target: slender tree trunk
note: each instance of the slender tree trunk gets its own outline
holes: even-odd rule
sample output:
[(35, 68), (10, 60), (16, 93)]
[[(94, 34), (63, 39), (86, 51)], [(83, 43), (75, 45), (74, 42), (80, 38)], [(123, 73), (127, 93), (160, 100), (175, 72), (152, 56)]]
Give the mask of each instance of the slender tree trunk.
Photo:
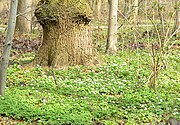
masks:
[(3, 50), (3, 52), (1, 60), (0, 75), (0, 95), (4, 96), (5, 92), (6, 80), (7, 71), (10, 55), (10, 53), (12, 45), (12, 41), (15, 28), (16, 22), (16, 16), (17, 10), (18, 0), (11, 0), (10, 10), (10, 14), (8, 24), (8, 28), (7, 32), (6, 39)]
[(19, 0), (18, 5), (18, 13), (19, 15), (17, 19), (17, 23), (16, 28), (21, 36), (23, 34), (27, 34), (31, 33), (31, 25), (32, 15), (31, 8), (32, 4), (32, 0)]
[(134, 0), (134, 16), (133, 14), (134, 19), (133, 19), (136, 24), (137, 24), (138, 20), (138, 12), (139, 0)]
[(101, 9), (102, 13), (101, 11), (101, 20), (105, 21), (106, 22), (108, 21), (106, 19), (108, 18), (108, 14), (109, 8), (108, 9), (109, 4), (108, 1), (102, 0), (102, 4)]
[(112, 0), (110, 1), (109, 10), (109, 21), (108, 32), (108, 36), (106, 50), (107, 53), (115, 54), (117, 50), (116, 46), (117, 40), (117, 18), (118, 4), (118, 0)]
[[(177, 5), (176, 4), (175, 11), (176, 11), (176, 16), (175, 16), (175, 28), (174, 28), (174, 31), (178, 32), (176, 33), (176, 36), (179, 36), (180, 35), (180, 7), (178, 5), (180, 5), (180, 1), (178, 1), (176, 2)], [(177, 30), (177, 31), (176, 30)]]
[[(162, 0), (159, 0), (157, 1), (158, 5), (158, 13), (161, 25), (164, 27), (164, 21), (163, 8), (163, 4)], [(164, 28), (163, 31), (164, 33)]]
[(97, 14), (98, 20), (101, 20), (101, 11), (102, 1), (101, 0), (97, 0)]
[(129, 5), (129, 0), (124, 0), (124, 13), (123, 13), (127, 18), (128, 16), (129, 7), (130, 3)]
[(98, 0), (93, 0), (92, 5), (93, 15), (97, 16), (96, 15), (97, 12), (96, 11), (96, 1)]

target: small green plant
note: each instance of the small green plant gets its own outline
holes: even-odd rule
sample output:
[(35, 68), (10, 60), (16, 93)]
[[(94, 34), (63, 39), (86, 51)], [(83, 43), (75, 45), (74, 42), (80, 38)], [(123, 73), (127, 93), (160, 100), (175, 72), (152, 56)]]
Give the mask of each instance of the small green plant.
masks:
[[(107, 64), (95, 68), (91, 67), (87, 68), (82, 66), (76, 67), (70, 67), (66, 70), (58, 70), (54, 69), (54, 74), (57, 78), (55, 83), (53, 75), (47, 68), (43, 68), (39, 66), (32, 68), (22, 69), (20, 65), (15, 64), (9, 67), (8, 72), (8, 80), (5, 97), (0, 97), (0, 115), (14, 119), (24, 121), (18, 124), (53, 124), (57, 125), (62, 124), (70, 124), (75, 125), (79, 124), (83, 125), (100, 123), (106, 125), (115, 124), (135, 124), (156, 123), (167, 120), (170, 115), (176, 118), (180, 118), (179, 110), (180, 104), (179, 88), (180, 88), (179, 79), (179, 73), (180, 69), (177, 65), (179, 62), (178, 58), (179, 58), (178, 54), (172, 54), (168, 59), (170, 64), (171, 64), (167, 70), (162, 70), (157, 81), (157, 87), (156, 91), (148, 87), (148, 79), (150, 71), (148, 65), (150, 58), (147, 52), (142, 50), (140, 53), (135, 52), (130, 54), (132, 60), (128, 60), (129, 52), (121, 52), (115, 56), (107, 56), (105, 57)], [(136, 57), (143, 57), (140, 59)], [(139, 67), (139, 63), (142, 65)]]

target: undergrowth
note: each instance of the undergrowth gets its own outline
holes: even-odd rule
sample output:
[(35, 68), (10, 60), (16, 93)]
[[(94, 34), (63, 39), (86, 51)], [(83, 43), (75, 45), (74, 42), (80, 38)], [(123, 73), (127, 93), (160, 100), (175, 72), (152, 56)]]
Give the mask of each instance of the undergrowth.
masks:
[(171, 116), (180, 119), (180, 74), (180, 69), (178, 66), (180, 58), (177, 51), (171, 54), (168, 59), (168, 68), (160, 71), (157, 87), (157, 91), (149, 88), (148, 78), (150, 74), (151, 60), (147, 52), (141, 51), (136, 51), (132, 52), (119, 52), (119, 54), (115, 56), (104, 56), (107, 64), (99, 67), (88, 67), (80, 66), (70, 67), (66, 70), (56, 70), (52, 71), (47, 68), (43, 68), (39, 66), (32, 68), (23, 69), (19, 64), (15, 64), (9, 67), (8, 72), (8, 79), (5, 97), (0, 97), (0, 115), (14, 119), (24, 120), (18, 124), (53, 124), (58, 125), (62, 124), (69, 125), (94, 125), (98, 124), (113, 125), (123, 124), (132, 125), (146, 124), (150, 123), (155, 124), (166, 121)]

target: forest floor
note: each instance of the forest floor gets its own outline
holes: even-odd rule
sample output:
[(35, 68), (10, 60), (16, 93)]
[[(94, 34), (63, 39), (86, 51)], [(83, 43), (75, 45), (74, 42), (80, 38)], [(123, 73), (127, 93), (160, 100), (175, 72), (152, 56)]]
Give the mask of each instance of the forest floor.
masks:
[[(119, 52), (114, 56), (109, 55), (102, 53), (102, 57), (106, 63), (103, 65), (96, 67), (90, 67), (78, 66), (70, 67), (65, 70), (51, 69), (38, 66), (26, 68), (23, 64), (27, 64), (32, 61), (41, 43), (41, 36), (16, 36), (14, 37), (10, 63), (8, 70), (6, 93), (5, 97), (0, 97), (0, 124), (5, 125), (9, 124), (30, 125), (42, 125), (93, 125), (152, 125), (165, 124), (168, 118), (172, 117), (176, 119), (180, 119), (180, 66), (179, 68), (180, 60), (179, 42), (178, 42), (169, 48), (168, 52), (159, 62), (159, 67), (156, 88), (154, 89), (150, 87), (152, 83), (150, 82), (153, 66), (151, 52), (151, 44), (143, 42), (148, 39), (140, 39), (138, 43), (133, 41), (123, 44), (123, 50), (122, 47), (122, 43), (118, 44)], [(96, 46), (98, 50), (104, 50), (104, 42), (101, 43)], [(96, 37), (103, 42), (106, 37), (103, 33)], [(2, 46), (5, 39), (4, 35), (0, 33), (0, 42)], [(156, 56), (158, 57), (160, 50), (159, 45), (156, 43)]]

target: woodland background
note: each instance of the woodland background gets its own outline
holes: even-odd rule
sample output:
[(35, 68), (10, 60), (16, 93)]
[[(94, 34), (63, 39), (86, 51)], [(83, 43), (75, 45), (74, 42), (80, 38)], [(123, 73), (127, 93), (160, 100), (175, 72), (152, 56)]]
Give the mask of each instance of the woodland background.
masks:
[[(73, 125), (125, 125), (123, 124), (132, 125), (162, 125), (169, 122), (172, 125), (177, 125), (180, 118), (180, 62), (180, 37), (179, 32), (180, 26), (179, 7), (180, 3), (179, 0), (118, 0), (118, 15), (117, 41), (116, 45), (117, 49), (115, 54), (106, 53), (108, 36), (109, 10), (109, 5), (108, 0), (94, 0), (88, 1), (93, 12), (92, 20), (90, 26), (93, 31), (92, 35), (93, 43), (103, 63), (97, 66), (74, 66), (64, 67), (60, 69), (45, 67), (38, 65), (32, 68), (31, 63), (38, 52), (42, 42), (43, 31), (34, 14), (34, 10), (38, 8), (38, 0), (19, 0), (18, 8), (16, 29), (13, 40), (12, 47), (7, 75), (6, 96), (0, 96), (0, 124), (30, 124), (34, 125), (39, 124), (54, 125), (52, 124)], [(3, 49), (7, 28), (10, 4), (10, 0), (0, 0), (0, 46), (2, 51)]]

